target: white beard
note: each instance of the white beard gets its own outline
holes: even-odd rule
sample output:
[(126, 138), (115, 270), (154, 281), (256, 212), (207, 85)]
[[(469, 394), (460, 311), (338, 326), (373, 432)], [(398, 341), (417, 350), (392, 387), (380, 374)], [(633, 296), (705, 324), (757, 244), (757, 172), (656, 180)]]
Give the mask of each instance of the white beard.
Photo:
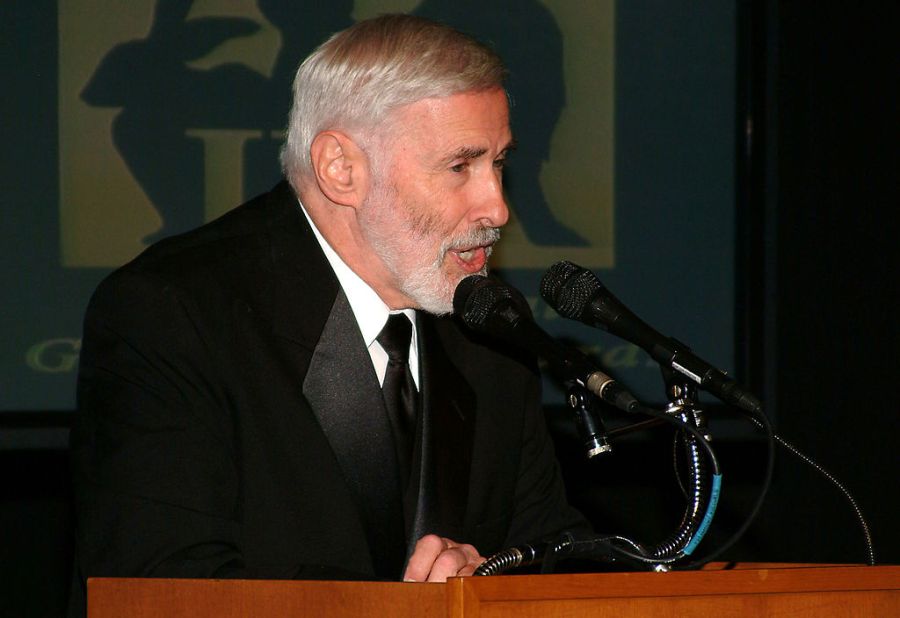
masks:
[[(360, 221), (365, 237), (398, 283), (399, 290), (414, 302), (418, 308), (438, 316), (451, 314), (453, 310), (453, 298), (457, 285), (467, 275), (451, 276), (443, 271), (448, 251), (496, 242), (500, 236), (500, 228), (474, 227), (466, 233), (442, 240), (436, 251), (429, 256), (433, 243), (444, 233), (439, 228), (438, 217), (433, 213), (428, 214), (425, 208), (401, 203), (394, 191), (378, 185), (361, 210)], [(488, 268), (486, 264), (477, 274), (486, 275)], [(492, 249), (489, 245), (485, 250), (488, 257)]]

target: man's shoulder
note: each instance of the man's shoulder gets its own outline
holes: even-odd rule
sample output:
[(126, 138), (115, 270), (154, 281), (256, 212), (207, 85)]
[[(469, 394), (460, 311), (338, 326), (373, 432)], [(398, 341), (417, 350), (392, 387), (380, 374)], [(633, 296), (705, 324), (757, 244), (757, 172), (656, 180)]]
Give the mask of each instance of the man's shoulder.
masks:
[(240, 205), (214, 220), (190, 231), (163, 239), (144, 250), (141, 254), (119, 270), (178, 274), (211, 266), (225, 267), (233, 261), (248, 257), (246, 253), (260, 250), (270, 238), (273, 230), (284, 231), (301, 223), (296, 200), (290, 187), (286, 182), (281, 182), (270, 191), (260, 195)]
[(197, 306), (205, 316), (235, 304), (263, 308), (269, 305), (275, 289), (281, 285), (299, 287), (311, 293), (321, 286), (324, 259), (311, 233), (288, 183), (281, 183), (272, 190), (241, 205), (217, 219), (194, 230), (159, 241), (105, 278), (94, 293), (90, 307), (97, 311), (102, 305), (108, 311), (121, 310), (122, 303), (133, 304), (163, 297)]

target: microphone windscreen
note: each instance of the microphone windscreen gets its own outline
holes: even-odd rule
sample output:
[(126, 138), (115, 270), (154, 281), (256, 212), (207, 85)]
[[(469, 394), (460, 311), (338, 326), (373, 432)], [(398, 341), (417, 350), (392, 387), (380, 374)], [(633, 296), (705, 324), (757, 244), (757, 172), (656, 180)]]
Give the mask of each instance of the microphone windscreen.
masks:
[(463, 279), (456, 288), (453, 301), (454, 311), (470, 329), (498, 335), (510, 328), (514, 328), (521, 318), (531, 319), (530, 308), (522, 295), (514, 288), (494, 279), (480, 275), (472, 275)]
[(477, 274), (465, 277), (459, 282), (455, 290), (453, 300), (453, 309), (455, 314), (462, 316), (466, 311), (467, 304), (476, 284), (485, 277)]
[(567, 261), (560, 261), (549, 268), (541, 280), (540, 290), (542, 298), (561, 315), (566, 318), (580, 320), (584, 310), (593, 297), (603, 286), (592, 272)]
[(498, 285), (491, 285), (491, 281), (483, 275), (472, 275), (463, 279), (458, 285), (455, 292), (453, 301), (454, 311), (468, 327), (474, 330), (483, 330), (486, 322), (498, 297), (502, 297), (496, 289)]

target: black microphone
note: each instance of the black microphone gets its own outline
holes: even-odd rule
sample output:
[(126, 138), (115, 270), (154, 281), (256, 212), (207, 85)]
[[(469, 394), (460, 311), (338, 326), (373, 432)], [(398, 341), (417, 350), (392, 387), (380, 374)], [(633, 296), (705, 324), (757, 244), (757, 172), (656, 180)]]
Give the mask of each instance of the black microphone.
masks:
[(454, 311), (470, 329), (485, 333), (531, 351), (545, 359), (553, 368), (567, 379), (576, 380), (601, 399), (627, 412), (635, 410), (639, 405), (638, 401), (616, 381), (599, 370), (580, 352), (564, 347), (536, 324), (531, 317), (527, 302), (517, 290), (497, 280), (480, 275), (471, 275), (462, 280), (455, 290), (453, 302)]
[(542, 278), (540, 292), (545, 301), (561, 315), (607, 331), (637, 345), (646, 351), (655, 361), (680, 373), (725, 402), (752, 413), (761, 413), (761, 404), (756, 398), (723, 372), (693, 354), (688, 347), (674, 339), (662, 335), (637, 317), (602, 284), (592, 272), (567, 261), (562, 261), (553, 265)]

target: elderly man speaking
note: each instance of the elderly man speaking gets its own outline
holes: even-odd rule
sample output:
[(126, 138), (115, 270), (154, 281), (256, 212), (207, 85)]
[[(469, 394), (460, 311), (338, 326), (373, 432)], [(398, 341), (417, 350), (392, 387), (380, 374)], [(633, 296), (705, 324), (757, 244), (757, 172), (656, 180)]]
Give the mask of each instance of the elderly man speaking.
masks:
[(502, 187), (503, 166), (513, 144), (501, 62), (490, 49), (453, 29), (419, 18), (394, 14), (364, 21), (331, 37), (298, 68), (287, 140), (282, 155), (286, 182), (195, 231), (159, 242), (105, 280), (95, 293), (86, 316), (78, 395), (79, 416), (72, 440), (77, 510), (77, 569), (80, 576), (385, 579), (433, 582), (471, 573), (485, 556), (505, 546), (551, 537), (586, 523), (568, 504), (540, 408), (539, 380), (533, 359), (466, 332), (450, 314), (455, 287), (467, 274), (482, 273), (508, 214)]

